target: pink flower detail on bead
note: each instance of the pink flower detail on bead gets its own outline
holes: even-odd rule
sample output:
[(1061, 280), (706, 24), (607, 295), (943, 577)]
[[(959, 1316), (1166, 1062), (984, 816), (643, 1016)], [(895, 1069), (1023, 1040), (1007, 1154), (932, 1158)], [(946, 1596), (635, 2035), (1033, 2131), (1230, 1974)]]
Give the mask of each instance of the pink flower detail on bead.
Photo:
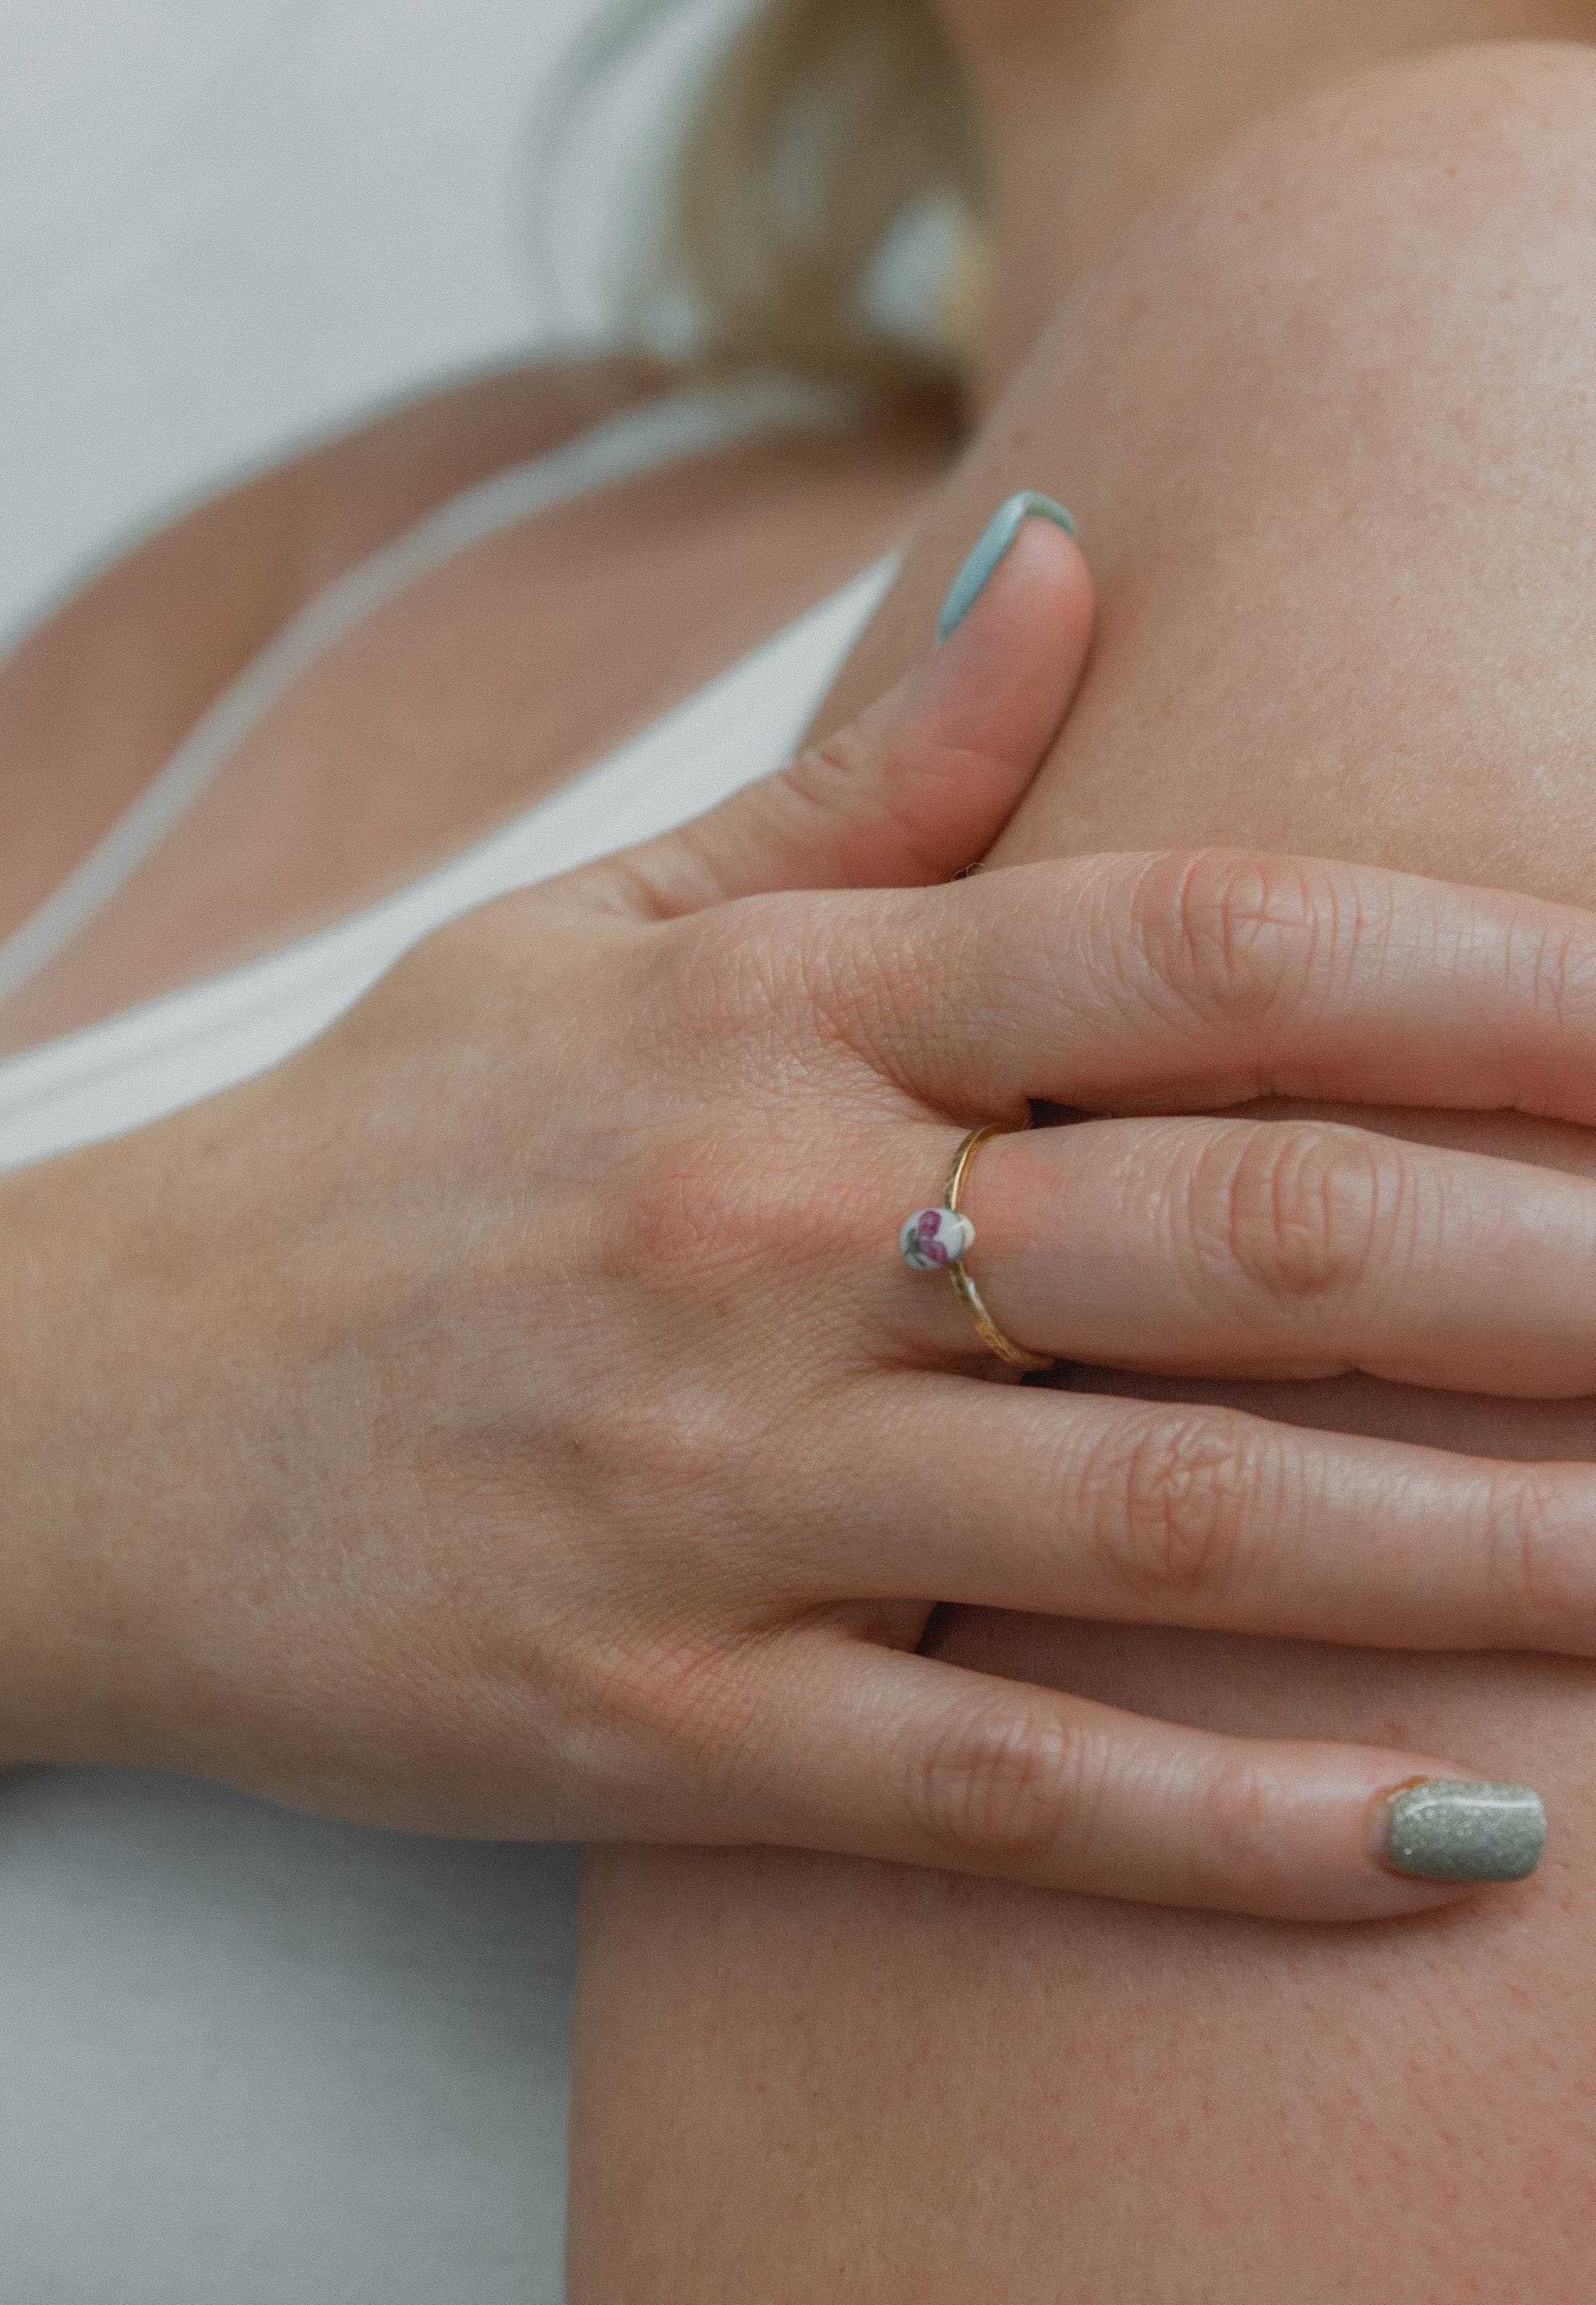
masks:
[(973, 1229), (966, 1217), (944, 1206), (921, 1210), (906, 1221), (900, 1232), (899, 1247), (903, 1259), (913, 1269), (922, 1271), (943, 1269), (964, 1255), (974, 1238)]

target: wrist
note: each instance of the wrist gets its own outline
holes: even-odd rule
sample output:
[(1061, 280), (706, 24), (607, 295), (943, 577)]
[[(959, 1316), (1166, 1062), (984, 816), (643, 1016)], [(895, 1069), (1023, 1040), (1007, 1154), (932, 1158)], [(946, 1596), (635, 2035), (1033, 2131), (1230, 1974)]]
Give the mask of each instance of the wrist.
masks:
[(154, 1339), (117, 1270), (119, 1229), (109, 1214), (123, 1204), (116, 1146), (76, 1155), (0, 1180), (0, 1286), (6, 1311), (0, 1331), (0, 1765), (139, 1759), (126, 1663), (140, 1637), (130, 1598), (139, 1583), (140, 1464), (152, 1444), (154, 1420), (141, 1410), (140, 1383), (149, 1369)]

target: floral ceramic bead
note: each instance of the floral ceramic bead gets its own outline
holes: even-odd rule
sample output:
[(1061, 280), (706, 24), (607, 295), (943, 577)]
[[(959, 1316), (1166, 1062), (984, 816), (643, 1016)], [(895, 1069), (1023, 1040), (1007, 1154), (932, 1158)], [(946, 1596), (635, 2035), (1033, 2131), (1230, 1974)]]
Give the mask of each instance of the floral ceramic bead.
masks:
[(974, 1229), (967, 1217), (945, 1206), (922, 1209), (906, 1220), (900, 1232), (899, 1249), (905, 1263), (916, 1271), (941, 1270), (964, 1256), (974, 1241)]

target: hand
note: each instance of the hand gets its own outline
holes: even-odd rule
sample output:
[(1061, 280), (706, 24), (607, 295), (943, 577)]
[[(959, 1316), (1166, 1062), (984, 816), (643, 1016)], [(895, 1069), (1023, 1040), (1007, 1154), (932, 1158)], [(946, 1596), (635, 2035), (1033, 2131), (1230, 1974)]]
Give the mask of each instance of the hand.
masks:
[(1596, 1119), (1596, 918), (1369, 870), (1212, 854), (1095, 858), (926, 887), (986, 846), (1052, 741), (1080, 670), (1090, 617), (1083, 570), (1059, 532), (1031, 522), (967, 620), (913, 680), (795, 768), (667, 839), (481, 910), (421, 944), (335, 1028), (287, 1066), (147, 1131), (13, 1180), (0, 1202), (12, 1291), (1, 1438), (13, 1521), (3, 1699), (13, 1757), (150, 1763), (219, 1777), (325, 1813), (453, 1833), (798, 1844), (1139, 1899), (1326, 1918), (1405, 1913), (1461, 1893), (1388, 1870), (1377, 1839), (1390, 1788), (1469, 1767), (1383, 1748), (1227, 1739), (913, 1654), (937, 1600), (1376, 1644), (1596, 1651), (1596, 1472), (1573, 1465), (1512, 1466), (1273, 1425), (1234, 1412), (1095, 1399), (1006, 1382), (940, 1276), (906, 1272), (896, 1239), (967, 1127), (1049, 1099), (1122, 1116), (989, 1144), (971, 1173), (972, 1269), (998, 1321), (1033, 1350), (1174, 1373), (1359, 1366), (1463, 1389), (1596, 1390), (1596, 1185), (1312, 1122), (1123, 1118), (1278, 1094), (1507, 1107)]

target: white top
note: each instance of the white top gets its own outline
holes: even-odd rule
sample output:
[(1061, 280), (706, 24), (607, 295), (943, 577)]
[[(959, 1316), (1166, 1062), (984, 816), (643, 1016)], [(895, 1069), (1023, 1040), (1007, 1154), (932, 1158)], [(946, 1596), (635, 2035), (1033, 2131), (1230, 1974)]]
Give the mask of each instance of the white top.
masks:
[[(324, 1824), (210, 1786), (147, 1774), (37, 1770), (0, 1777), (0, 2225), (6, 2293), (74, 2305), (327, 2305), (335, 2299), (395, 2305), (555, 2305), (559, 2297), (569, 1974), (573, 1936), (573, 1851), (442, 1841)], [(14, 1167), (136, 1126), (260, 1071), (314, 1036), (420, 935), (474, 905), (671, 825), (782, 762), (896, 569), (891, 558), (867, 571), (641, 736), (442, 867), (353, 917), (247, 965), (0, 1063), (0, 1168)], [(64, 944), (152, 850), (262, 713), (332, 641), (438, 559), (540, 507), (683, 454), (845, 410), (836, 397), (769, 379), (644, 407), (457, 498), (314, 602), (232, 685), (106, 840), (0, 954), (0, 989), (13, 989)]]

